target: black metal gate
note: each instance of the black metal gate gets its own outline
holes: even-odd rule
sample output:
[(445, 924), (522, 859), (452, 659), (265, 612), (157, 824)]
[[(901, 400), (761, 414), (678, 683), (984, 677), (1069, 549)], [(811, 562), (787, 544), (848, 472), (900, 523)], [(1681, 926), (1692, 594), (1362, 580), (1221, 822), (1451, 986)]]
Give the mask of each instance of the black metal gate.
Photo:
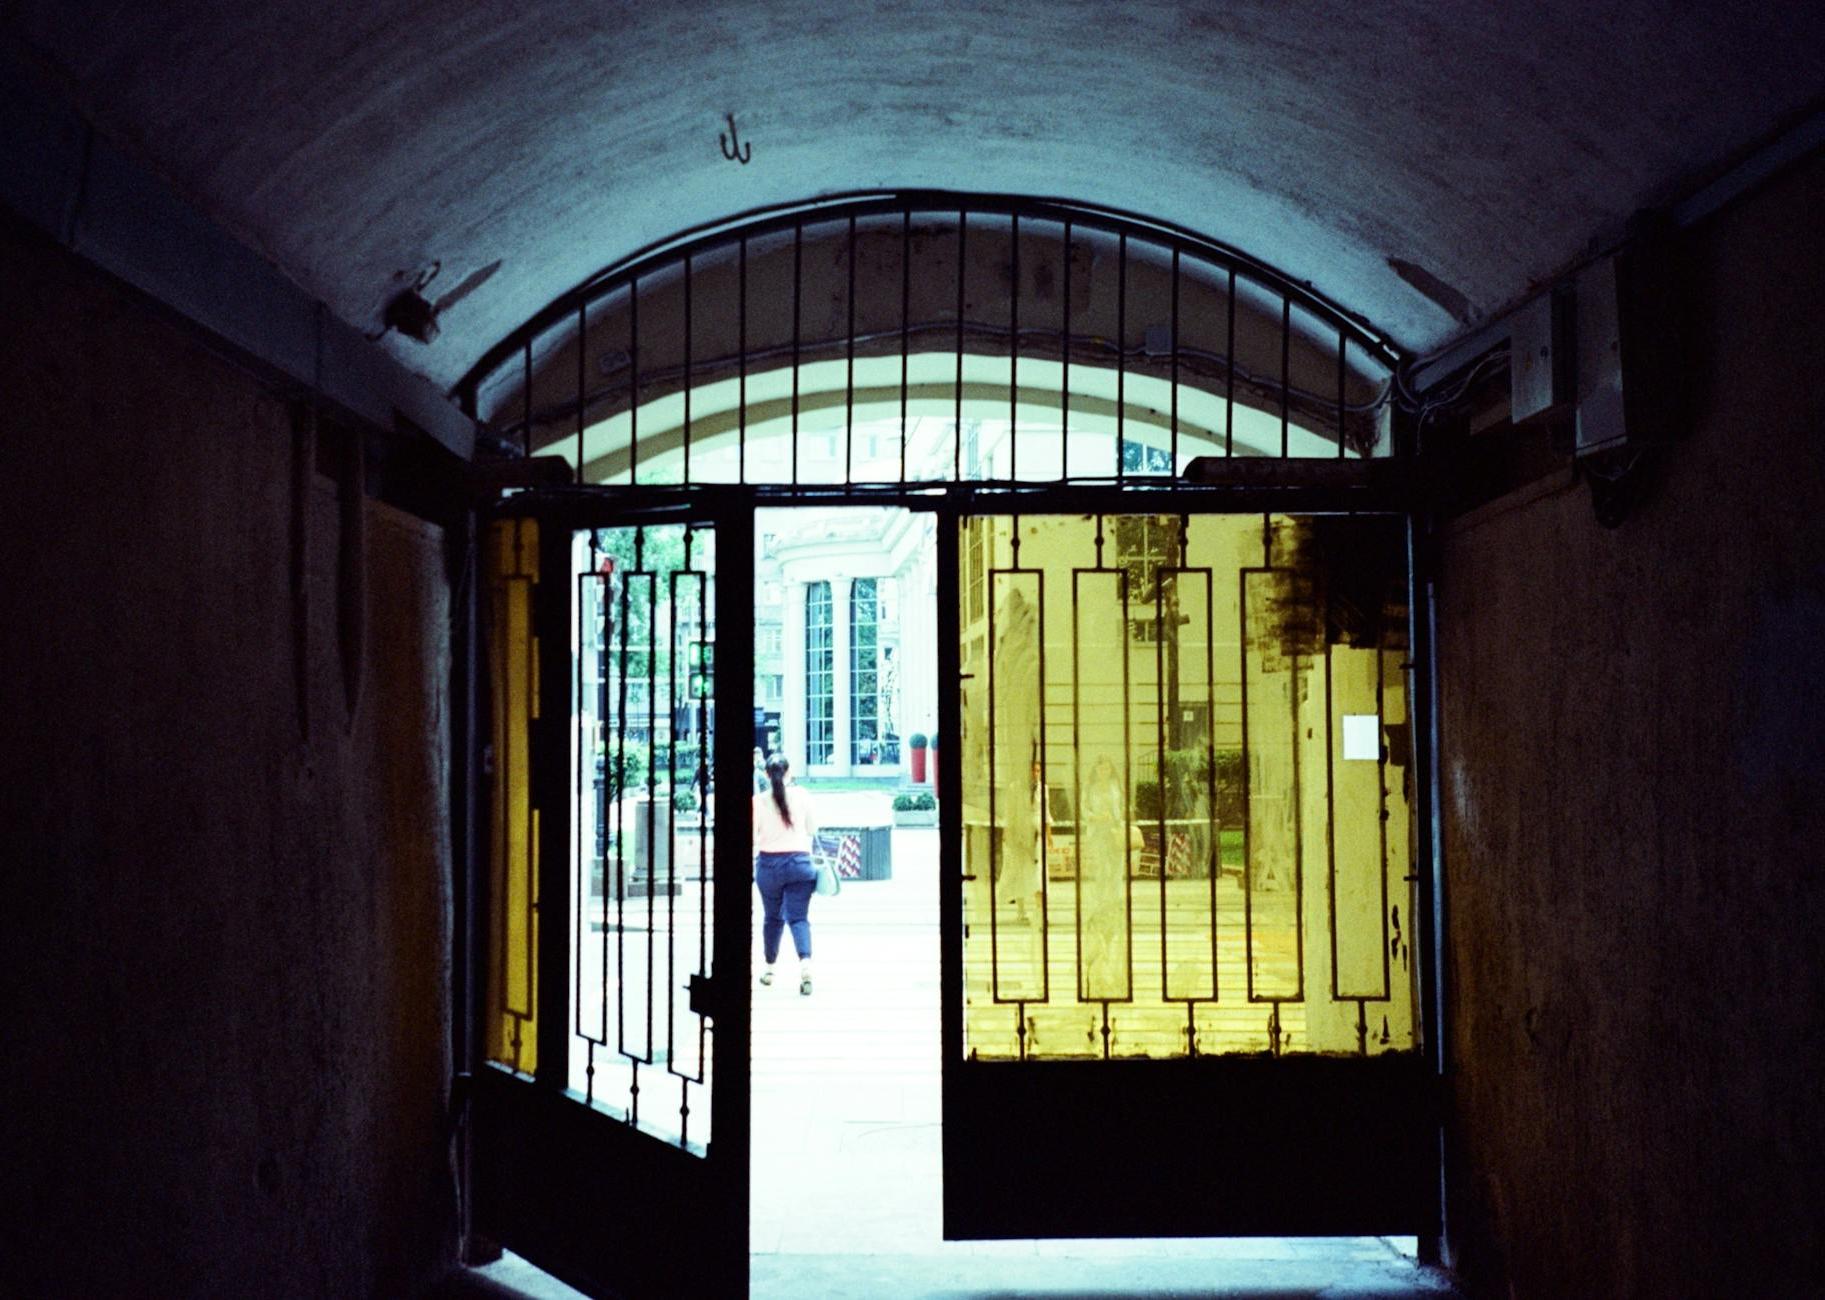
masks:
[[(1191, 232), (1080, 204), (927, 192), (860, 195), (752, 215), (644, 250), (557, 300), (496, 347), (460, 386), (466, 407), (496, 428), (503, 457), (547, 457), (546, 487), (508, 500), (510, 516), (538, 522), (541, 651), (514, 658), (512, 612), (496, 630), (495, 905), (480, 954), (503, 994), (482, 1010), (479, 1043), (492, 1046), (472, 1180), (479, 1224), (605, 1292), (677, 1294), (685, 1266), (653, 1260), (641, 1227), (719, 1215), (717, 1294), (731, 1294), (746, 1236), (747, 731), (713, 720), (751, 717), (753, 510), (772, 504), (877, 502), (939, 512), (940, 729), (961, 751), (942, 766), (946, 1236), (1432, 1231), (1437, 1211), (1432, 895), (1426, 782), (1390, 800), (1390, 784), (1426, 770), (1426, 650), (1409, 562), (1411, 436), (1394, 403), (1396, 352), (1384, 337), (1291, 278)], [(1044, 623), (1064, 603), (1118, 610), (1099, 631), (1074, 624), (1051, 658), (1006, 650), (991, 628), (1000, 611)], [(571, 1045), (525, 1072), (505, 1052), (531, 1024), (564, 1026)], [(1005, 697), (968, 722), (966, 695), (996, 678), (1028, 681), (1024, 721), (1010, 722)], [(693, 1167), (655, 1153), (690, 1150), (700, 1088), (714, 1066), (713, 1142)], [(1028, 929), (1004, 944), (1004, 881), (1036, 882)], [(1337, 831), (1339, 790), (1378, 821), (1379, 850)], [(517, 766), (500, 700), (538, 700)], [(1120, 743), (1085, 739), (1088, 715), (1120, 694)], [(970, 737), (1019, 725), (1023, 746), (971, 762)], [(699, 594), (696, 538), (714, 544), (716, 597)], [(676, 1090), (676, 1124), (656, 1132), (653, 1082)], [(604, 1235), (600, 1216), (637, 1193), (644, 1208)], [(669, 937), (629, 966), (625, 938), (659, 930)], [(1084, 970), (1124, 952), (1121, 990)], [(1332, 707), (1337, 672), (1363, 700), (1347, 715)], [(1120, 928), (1089, 901), (1096, 888), (1123, 900)], [(697, 853), (698, 907), (673, 892)], [(1144, 680), (1152, 731), (1136, 730), (1132, 690)], [(681, 609), (700, 616), (694, 646), (674, 636)], [(1096, 652), (1124, 676), (1093, 679), (1080, 665)], [(1026, 944), (1030, 990), (1001, 961)], [(1264, 871), (1278, 853), (1291, 887), (1282, 898)], [(1134, 961), (1146, 944), (1162, 953), (1157, 980)], [(1363, 578), (1358, 533), (1385, 563)], [(540, 857), (513, 857), (515, 833), (541, 844)], [(603, 929), (576, 930), (597, 898)], [(605, 863), (594, 894), (578, 863)], [(714, 919), (700, 943), (676, 926)], [(504, 561), (503, 592), (528, 575)], [(536, 688), (511, 685), (537, 659)], [(646, 869), (629, 894), (628, 853)], [(527, 940), (499, 919), (516, 906)], [(603, 1131), (585, 1143), (573, 1112)], [(537, 1129), (536, 1159), (513, 1147)]]
[(591, 1293), (642, 1296), (739, 1295), (746, 1286), (747, 1194), (748, 733), (716, 726), (717, 710), (739, 719), (752, 689), (752, 633), (746, 610), (753, 520), (739, 509), (618, 507), (595, 499), (514, 501), (488, 532), (493, 850), (481, 915), (488, 918), (479, 1000), (472, 1160), (473, 1228)]
[(1432, 1234), (1438, 1218), (1437, 1118), (1423, 1036), (1426, 991), (1415, 919), (1430, 905), (1418, 859), (1405, 520), (1393, 514), (1208, 513), (1168, 497), (1144, 513), (1066, 514), (980, 503), (940, 530), (942, 721), (953, 743), (942, 771), (945, 1232), (949, 1238), (1139, 1236)]

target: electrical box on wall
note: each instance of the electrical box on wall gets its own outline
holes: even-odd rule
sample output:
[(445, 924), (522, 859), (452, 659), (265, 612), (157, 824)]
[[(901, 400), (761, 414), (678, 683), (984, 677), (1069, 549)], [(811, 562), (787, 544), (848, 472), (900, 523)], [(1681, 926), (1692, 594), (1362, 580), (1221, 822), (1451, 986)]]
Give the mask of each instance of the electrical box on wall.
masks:
[(1594, 454), (1672, 438), (1683, 428), (1688, 398), (1683, 350), (1683, 291), (1674, 233), (1663, 224), (1645, 226), (1621, 251), (1582, 270), (1575, 279), (1576, 391), (1577, 410), (1574, 449), (1578, 455)]
[(1616, 259), (1604, 258), (1579, 272), (1574, 285), (1575, 308), (1577, 409), (1574, 448), (1579, 455), (1618, 447), (1629, 437), (1625, 415), (1621, 320), (1617, 297)]
[(1569, 284), (1538, 296), (1514, 313), (1510, 338), (1510, 422), (1516, 426), (1558, 417), (1570, 411), (1576, 402), (1575, 300)]

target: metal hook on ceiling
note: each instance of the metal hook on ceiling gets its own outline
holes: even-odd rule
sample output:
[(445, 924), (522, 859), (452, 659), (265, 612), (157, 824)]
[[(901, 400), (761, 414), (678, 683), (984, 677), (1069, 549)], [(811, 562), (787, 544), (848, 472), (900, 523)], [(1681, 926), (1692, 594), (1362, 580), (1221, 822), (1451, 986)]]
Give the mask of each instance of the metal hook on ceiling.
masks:
[(747, 165), (751, 158), (751, 143), (743, 146), (738, 140), (733, 114), (724, 114), (729, 129), (726, 134), (719, 131), (718, 137), (723, 156), (728, 160), (735, 161), (742, 165)]

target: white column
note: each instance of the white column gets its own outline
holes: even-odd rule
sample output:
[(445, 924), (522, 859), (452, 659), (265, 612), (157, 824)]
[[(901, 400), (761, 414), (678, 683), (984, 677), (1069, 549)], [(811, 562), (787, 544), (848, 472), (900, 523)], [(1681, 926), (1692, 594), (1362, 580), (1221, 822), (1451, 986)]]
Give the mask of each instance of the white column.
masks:
[(902, 632), (900, 677), (902, 698), (902, 733), (907, 736), (916, 731), (931, 736), (937, 727), (937, 704), (935, 685), (937, 620), (933, 587), (935, 568), (929, 554), (922, 554), (907, 571), (902, 587)]
[[(905, 621), (902, 617), (893, 624), (890, 637), (886, 623), (880, 624), (881, 632), (879, 669), (881, 686), (879, 709), (881, 717), (880, 737), (884, 743), (888, 731), (887, 722), (891, 718), (895, 735), (899, 737), (900, 751), (897, 770), (904, 771), (908, 760), (906, 755), (905, 700), (903, 673), (905, 662), (902, 640), (906, 633)], [(883, 757), (876, 773), (885, 773), (891, 770)]]
[(786, 605), (782, 634), (782, 650), (784, 685), (781, 708), (780, 744), (795, 772), (805, 771), (807, 738), (806, 729), (807, 697), (806, 668), (806, 585), (801, 581), (788, 581), (786, 585)]
[(850, 605), (851, 579), (847, 577), (833, 577), (830, 581), (832, 600), (833, 657), (834, 661), (832, 710), (834, 735), (831, 765), (838, 775), (851, 775), (853, 758), (851, 747)]
[(917, 731), (929, 735), (931, 728), (925, 716), (919, 694), (918, 678), (923, 657), (927, 652), (924, 644), (929, 638), (920, 607), (922, 599), (917, 563), (907, 567), (900, 576), (900, 630), (898, 651), (898, 698), (895, 704), (902, 744), (902, 763), (910, 770), (910, 736)]

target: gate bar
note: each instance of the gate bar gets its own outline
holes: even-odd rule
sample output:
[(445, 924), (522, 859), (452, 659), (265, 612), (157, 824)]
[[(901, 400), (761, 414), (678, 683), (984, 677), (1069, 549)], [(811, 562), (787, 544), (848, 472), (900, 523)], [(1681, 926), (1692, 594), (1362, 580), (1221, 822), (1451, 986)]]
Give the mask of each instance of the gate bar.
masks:
[(1019, 215), (1024, 218), (1057, 221), (1114, 234), (1132, 233), (1168, 251), (1174, 248), (1214, 264), (1241, 272), (1274, 294), (1294, 301), (1326, 323), (1345, 329), (1380, 363), (1391, 368), (1401, 363), (1405, 355), (1388, 335), (1354, 312), (1328, 300), (1304, 282), (1243, 251), (1171, 222), (1083, 201), (933, 189), (855, 191), (813, 200), (763, 206), (695, 226), (648, 244), (619, 259), (558, 297), (487, 351), (454, 388), (470, 397), (526, 339), (568, 318), (578, 298), (598, 299), (654, 268), (678, 261), (686, 250), (700, 251), (748, 238), (790, 231), (809, 218), (835, 219), (896, 214), (906, 210), (985, 215)]
[[(960, 618), (960, 515), (947, 510), (939, 517), (937, 529), (937, 663), (939, 735), (949, 738), (952, 756), (939, 762), (940, 878), (941, 1034), (942, 1159), (944, 1168), (966, 1168), (967, 1152), (962, 1149), (959, 1126), (949, 1121), (961, 1090), (955, 1084), (964, 1049), (963, 976), (963, 890), (961, 774), (962, 738)], [(950, 1240), (952, 1226), (946, 1218), (943, 1235)]]

